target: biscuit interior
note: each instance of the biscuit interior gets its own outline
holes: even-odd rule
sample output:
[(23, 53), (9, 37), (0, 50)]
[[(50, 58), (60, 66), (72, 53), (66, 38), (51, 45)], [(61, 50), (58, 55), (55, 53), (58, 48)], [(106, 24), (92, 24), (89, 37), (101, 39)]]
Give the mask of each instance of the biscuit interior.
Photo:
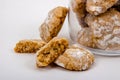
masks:
[(39, 40), (22, 40), (20, 41), (16, 44), (16, 45), (14, 49), (15, 52), (20, 53), (35, 53), (42, 47), (46, 44), (46, 42)]
[(38, 67), (42, 67), (47, 66), (54, 61), (55, 61), (56, 57), (57, 59), (59, 55), (63, 54), (63, 53), (68, 46), (68, 41), (66, 39), (62, 38), (53, 38), (52, 40), (43, 47), (37, 52), (37, 65)]

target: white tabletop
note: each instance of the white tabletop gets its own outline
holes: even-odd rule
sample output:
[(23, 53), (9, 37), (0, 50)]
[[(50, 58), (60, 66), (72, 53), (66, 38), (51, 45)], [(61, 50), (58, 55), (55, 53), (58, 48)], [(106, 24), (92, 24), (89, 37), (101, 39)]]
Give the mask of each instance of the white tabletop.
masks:
[[(95, 63), (90, 69), (86, 71), (80, 72), (69, 71), (59, 67), (53, 67), (39, 68), (41, 69), (36, 68), (35, 63), (35, 54), (16, 54), (13, 50), (15, 43), (22, 39), (39, 39), (39, 33), (38, 29), (40, 25), (44, 20), (46, 16), (48, 11), (53, 8), (59, 5), (63, 5), (66, 6), (68, 5), (68, 1), (66, 0), (0, 0), (0, 80), (120, 80), (120, 57), (113, 57), (101, 56), (95, 55)], [(68, 33), (68, 27), (67, 18), (65, 22), (65, 23), (59, 35), (67, 38), (70, 39)]]

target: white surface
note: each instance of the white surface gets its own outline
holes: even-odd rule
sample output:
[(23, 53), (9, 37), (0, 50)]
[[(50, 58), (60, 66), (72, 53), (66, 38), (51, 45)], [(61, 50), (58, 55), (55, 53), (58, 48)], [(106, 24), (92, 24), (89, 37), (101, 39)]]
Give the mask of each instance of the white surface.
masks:
[[(38, 29), (41, 23), (42, 23), (46, 16), (48, 11), (54, 7), (60, 5), (67, 5), (69, 1), (65, 0), (0, 0), (0, 80), (120, 80), (120, 57), (109, 57), (99, 56), (95, 56), (96, 60), (94, 65), (88, 71), (80, 72), (68, 71), (59, 67), (55, 67), (39, 68), (41, 69), (36, 68), (35, 63), (35, 55), (33, 54), (15, 54), (13, 50), (14, 46), (16, 42), (22, 39), (30, 39), (39, 38), (39, 33)], [(68, 34), (68, 30), (67, 21), (66, 21), (63, 28), (60, 33), (59, 36), (63, 36), (69, 38)]]

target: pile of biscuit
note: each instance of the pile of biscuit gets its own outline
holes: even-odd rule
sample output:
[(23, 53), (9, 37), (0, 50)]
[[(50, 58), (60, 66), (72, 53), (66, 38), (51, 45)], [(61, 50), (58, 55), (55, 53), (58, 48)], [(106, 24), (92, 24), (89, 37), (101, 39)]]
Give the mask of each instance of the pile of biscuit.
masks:
[(77, 16), (77, 20), (79, 21), (79, 25), (83, 28), (76, 34), (77, 36), (77, 41), (81, 44), (88, 47), (100, 49), (107, 50), (120, 50), (120, 0), (71, 0), (71, 7), (76, 16)]
[(14, 49), (15, 52), (18, 53), (36, 53), (36, 64), (38, 68), (46, 67), (47, 66), (53, 63), (57, 64), (57, 65), (69, 70), (79, 71), (83, 71), (89, 69), (92, 64), (93, 64), (94, 60), (94, 56), (89, 50), (82, 48), (77, 45), (73, 44), (74, 45), (69, 45), (69, 43), (67, 39), (65, 38), (58, 38), (57, 35), (61, 29), (64, 22), (66, 16), (68, 12), (68, 9), (60, 6), (53, 9), (48, 13), (48, 17), (46, 18), (44, 22), (40, 27), (40, 35), (42, 39), (43, 40), (22, 40), (17, 43)]

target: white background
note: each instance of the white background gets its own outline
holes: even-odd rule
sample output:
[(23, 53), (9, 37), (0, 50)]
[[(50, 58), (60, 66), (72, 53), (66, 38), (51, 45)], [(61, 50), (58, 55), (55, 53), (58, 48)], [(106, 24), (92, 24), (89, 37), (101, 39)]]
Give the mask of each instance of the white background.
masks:
[[(69, 71), (59, 67), (55, 67), (39, 68), (41, 69), (36, 68), (35, 61), (35, 54), (16, 54), (13, 50), (15, 43), (22, 39), (39, 39), (39, 33), (38, 29), (40, 25), (44, 20), (47, 15), (47, 12), (51, 9), (59, 5), (63, 5), (66, 6), (68, 5), (68, 1), (66, 0), (0, 0), (0, 80), (120, 80), (120, 57), (115, 57), (95, 56), (95, 63), (90, 69), (86, 71), (80, 72)], [(69, 39), (67, 19), (66, 20), (66, 21), (59, 35), (59, 36), (63, 36)]]

